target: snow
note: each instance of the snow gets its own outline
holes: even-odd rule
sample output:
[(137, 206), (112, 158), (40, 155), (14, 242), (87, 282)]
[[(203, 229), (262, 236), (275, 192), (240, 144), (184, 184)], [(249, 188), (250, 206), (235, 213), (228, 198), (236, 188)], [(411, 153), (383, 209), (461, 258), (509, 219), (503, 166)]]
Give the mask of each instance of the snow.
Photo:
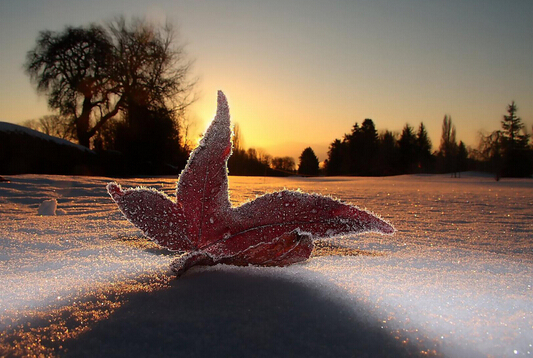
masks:
[[(422, 355), (456, 357), (502, 357), (533, 356), (533, 179), (505, 179), (498, 181), (471, 172), (458, 180), (443, 176), (402, 176), (386, 178), (293, 178), (229, 177), (230, 201), (235, 205), (283, 188), (330, 195), (378, 213), (398, 229), (394, 237), (372, 234), (328, 239), (329, 246), (342, 248), (342, 257), (335, 250), (289, 267), (271, 268), (220, 266), (193, 268), (178, 280), (172, 277), (167, 266), (177, 257), (142, 238), (141, 233), (125, 220), (105, 191), (110, 178), (36, 175), (3, 176), (12, 182), (0, 184), (0, 355), (37, 354), (71, 356), (174, 356), (178, 354), (193, 356), (391, 356)], [(153, 187), (170, 195), (175, 192), (176, 178), (120, 179), (121, 185)], [(57, 203), (65, 215), (39, 216), (38, 207), (46, 200)]]
[(67, 140), (45, 134), (41, 132), (22, 126), (7, 122), (0, 121), (0, 132), (12, 132), (21, 134), (25, 134), (30, 136), (53, 142), (60, 145), (65, 145), (77, 148), (77, 149), (88, 152), (93, 153), (91, 150), (85, 147), (71, 142)]
[(313, 252), (313, 238), (319, 238), (373, 232), (392, 234), (396, 231), (393, 226), (370, 213), (326, 196), (286, 190), (266, 194), (239, 206), (232, 206), (229, 199), (227, 162), (232, 150), (229, 108), (224, 94), (219, 90), (218, 95), (217, 114), (203, 136), (201, 145), (195, 148), (179, 178), (175, 200), (152, 188), (132, 188), (123, 190), (119, 184), (112, 182), (107, 185), (107, 191), (127, 220), (142, 231), (144, 235), (161, 246), (173, 251), (186, 252), (169, 266), (178, 277), (193, 266), (212, 266), (220, 263), (241, 266), (257, 265), (264, 266), (285, 266), (307, 260)]
[(39, 207), (37, 211), (38, 215), (47, 216), (62, 215), (66, 215), (66, 213), (64, 210), (57, 207), (57, 200), (55, 199), (47, 199), (49, 200), (44, 200)]

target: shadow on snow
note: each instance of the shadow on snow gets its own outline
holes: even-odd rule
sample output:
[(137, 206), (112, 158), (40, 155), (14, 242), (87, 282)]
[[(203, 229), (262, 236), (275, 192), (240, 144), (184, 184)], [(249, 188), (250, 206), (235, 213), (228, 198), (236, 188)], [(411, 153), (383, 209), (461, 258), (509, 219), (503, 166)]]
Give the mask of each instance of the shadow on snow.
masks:
[[(327, 290), (316, 288), (289, 278), (265, 274), (222, 269), (209, 269), (191, 273), (177, 280), (172, 281), (169, 288), (151, 292), (133, 293), (125, 296), (126, 303), (114, 312), (109, 319), (98, 322), (86, 333), (71, 341), (65, 342), (65, 357), (94, 356), (116, 357), (133, 356), (153, 357), (176, 356), (201, 357), (211, 356), (260, 357), (397, 357), (420, 354), (414, 346), (405, 345), (380, 328), (377, 322), (355, 313), (353, 301), (348, 305), (326, 294)], [(364, 313), (358, 304), (354, 306)]]

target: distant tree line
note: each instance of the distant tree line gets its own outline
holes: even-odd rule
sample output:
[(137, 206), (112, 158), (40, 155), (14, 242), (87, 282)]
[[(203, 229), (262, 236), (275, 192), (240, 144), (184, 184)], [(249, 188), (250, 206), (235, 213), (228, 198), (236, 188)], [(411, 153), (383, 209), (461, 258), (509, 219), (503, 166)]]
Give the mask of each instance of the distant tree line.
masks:
[(533, 146), (521, 120), (516, 114), (517, 108), (514, 100), (507, 108), (507, 113), (502, 121), (502, 129), (481, 137), (479, 148), (469, 150), (463, 142), (456, 139), (456, 129), (452, 122), (451, 116), (445, 114), (442, 125), (442, 133), (439, 149), (432, 153), (432, 144), (429, 138), (424, 124), (420, 123), (416, 131), (409, 123), (405, 125), (399, 135), (386, 129), (378, 133), (372, 120), (367, 118), (360, 125), (356, 122), (351, 131), (341, 139), (335, 139), (330, 145), (324, 169), (326, 175), (345, 175), (376, 176), (421, 173), (449, 173), (453, 176), (459, 176), (461, 171), (472, 170), (492, 171), (498, 180), (501, 176), (528, 177), (533, 174)]
[[(353, 126), (351, 133), (345, 135), (342, 140), (336, 139), (331, 144), (323, 168), (319, 168), (319, 160), (310, 146), (302, 151), (297, 165), (292, 157), (273, 157), (261, 150), (253, 148), (244, 149), (243, 140), (238, 123), (234, 128), (233, 142), (234, 146), (233, 153), (228, 162), (230, 175), (273, 176), (302, 175), (306, 176), (325, 175), (370, 175), (374, 176), (419, 173), (449, 173), (453, 176), (460, 176), (460, 172), (468, 170), (491, 171), (498, 180), (501, 176), (522, 177), (532, 176), (533, 171), (533, 146), (521, 120), (517, 115), (517, 105), (513, 102), (507, 106), (507, 114), (503, 117), (501, 129), (480, 137), (478, 149), (467, 148), (462, 141), (457, 142), (455, 126), (452, 122), (451, 116), (445, 115), (442, 124), (442, 132), (439, 149), (432, 152), (432, 145), (423, 122), (415, 129), (407, 123), (399, 134), (386, 130), (378, 133), (372, 120), (366, 118), (361, 125), (357, 123)], [(69, 138), (67, 130), (58, 131), (57, 127), (49, 126), (52, 116), (47, 116), (26, 125), (31, 127), (40, 126), (39, 131), (62, 138)], [(120, 166), (125, 164), (110, 151), (97, 152), (100, 156), (100, 168), (102, 159), (110, 166)], [(149, 155), (158, 156), (157, 151), (163, 150), (160, 143), (147, 144), (154, 151)], [(148, 129), (157, 131), (162, 122), (155, 121), (146, 124)], [(56, 116), (52, 122), (69, 123), (63, 116)], [(110, 134), (108, 140), (124, 140), (126, 145), (129, 141), (118, 136), (114, 137)], [(169, 145), (165, 150), (176, 154), (176, 146)], [(183, 149), (183, 165), (189, 152)], [(144, 168), (147, 173), (158, 174), (151, 168)], [(148, 131), (147, 139), (153, 138)], [(117, 120), (114, 125), (123, 124)], [(100, 169), (99, 174), (107, 172)]]
[[(25, 121), (25, 126), (53, 136), (77, 142), (81, 145), (94, 150), (97, 154), (98, 174), (115, 175), (160, 174), (178, 174), (185, 164), (191, 149), (186, 137), (187, 127), (185, 111), (194, 100), (191, 94), (196, 81), (188, 79), (191, 63), (186, 57), (183, 46), (175, 44), (175, 34), (169, 25), (157, 26), (135, 18), (128, 22), (120, 17), (104, 26), (92, 24), (86, 27), (67, 27), (61, 32), (42, 31), (37, 38), (35, 47), (28, 52), (24, 68), (39, 92), (47, 95), (49, 107), (57, 113), (35, 120)], [(227, 163), (231, 175), (290, 175), (296, 173), (296, 165), (292, 157), (272, 157), (260, 150), (252, 148), (245, 150), (237, 125), (235, 129), (233, 154)], [(304, 156), (304, 163), (300, 172), (306, 174), (308, 157)], [(312, 174), (318, 174), (317, 170), (313, 169)]]
[[(38, 91), (47, 96), (49, 107), (57, 113), (27, 122), (27, 126), (53, 136), (77, 142), (87, 148), (92, 148), (97, 155), (98, 174), (117, 175), (160, 174), (178, 174), (185, 164), (191, 147), (188, 143), (185, 110), (194, 102), (193, 89), (196, 81), (188, 79), (191, 66), (182, 46), (175, 43), (175, 34), (170, 25), (156, 26), (139, 19), (126, 20), (120, 17), (104, 26), (68, 27), (61, 32), (42, 31), (37, 38), (35, 47), (28, 52), (24, 67)], [(502, 121), (502, 128), (482, 137), (478, 149), (468, 149), (462, 141), (457, 142), (456, 130), (449, 115), (444, 115), (440, 145), (434, 153), (424, 124), (420, 123), (416, 129), (407, 123), (399, 134), (386, 130), (378, 133), (372, 119), (365, 119), (360, 126), (357, 122), (342, 139), (336, 139), (331, 143), (323, 168), (319, 168), (319, 161), (311, 147), (304, 148), (297, 165), (292, 157), (272, 157), (262, 151), (252, 148), (245, 150), (237, 125), (235, 129), (233, 154), (228, 163), (230, 175), (316, 175), (321, 174), (374, 176), (416, 173), (452, 173), (455, 177), (462, 171), (470, 169), (491, 170), (497, 178), (504, 176), (531, 176), (533, 169), (532, 144), (513, 102), (507, 106), (507, 112)]]
[(421, 122), (416, 132), (411, 125), (406, 124), (399, 136), (387, 129), (379, 134), (372, 119), (365, 119), (361, 125), (355, 123), (350, 133), (346, 134), (342, 140), (338, 139), (334, 140), (329, 147), (328, 156), (325, 162), (325, 169), (326, 175), (348, 175), (371, 176), (394, 175), (398, 174), (428, 172), (433, 171), (436, 164), (435, 158), (431, 152), (431, 143), (425, 127)]
[(244, 149), (244, 140), (238, 122), (233, 127), (233, 135), (232, 139), (233, 147), (233, 151), (228, 161), (228, 170), (230, 175), (261, 176), (286, 176), (295, 174), (295, 165), (293, 157), (273, 157), (261, 150), (253, 148)]

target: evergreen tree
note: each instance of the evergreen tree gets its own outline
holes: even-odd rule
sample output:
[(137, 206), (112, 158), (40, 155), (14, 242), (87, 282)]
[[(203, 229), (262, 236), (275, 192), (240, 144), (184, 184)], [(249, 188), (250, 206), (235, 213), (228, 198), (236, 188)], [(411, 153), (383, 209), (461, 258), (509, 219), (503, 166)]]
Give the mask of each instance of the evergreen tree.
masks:
[(330, 145), (328, 153), (328, 158), (325, 162), (325, 166), (326, 174), (330, 176), (334, 176), (346, 174), (343, 165), (346, 159), (346, 145), (338, 139), (334, 139), (336, 140)]
[(394, 175), (400, 173), (399, 157), (398, 150), (397, 135), (390, 131), (386, 130), (380, 134), (378, 140), (378, 154), (376, 162), (379, 167), (378, 171), (379, 175)]
[(529, 146), (529, 136), (524, 131), (524, 125), (521, 120), (516, 114), (518, 108), (513, 100), (507, 107), (508, 114), (504, 116), (502, 123), (502, 144), (503, 164), (502, 173), (504, 176), (521, 177), (531, 176), (533, 169), (533, 164), (532, 152)]
[(302, 175), (318, 175), (319, 171), (319, 161), (311, 147), (307, 147), (302, 153), (299, 158), (299, 164), (298, 173)]
[(419, 171), (425, 172), (429, 172), (432, 157), (431, 152), (431, 140), (429, 139), (427, 131), (423, 123), (421, 122), (417, 132), (416, 145), (417, 166)]
[(361, 142), (360, 140), (361, 132), (359, 124), (356, 122), (352, 128), (352, 133), (345, 135), (344, 141), (346, 142), (346, 155), (344, 158), (345, 162), (343, 165), (345, 169), (346, 174), (352, 175), (356, 175), (360, 174), (361, 158), (359, 155), (361, 152)]
[(354, 175), (370, 175), (375, 174), (374, 159), (377, 155), (378, 143), (378, 136), (373, 121), (367, 118), (363, 122), (360, 128), (358, 122), (353, 126), (352, 133), (346, 136), (348, 155), (347, 159), (348, 161), (348, 173)]
[(406, 124), (403, 129), (400, 138), (398, 142), (400, 161), (401, 168), (399, 169), (404, 173), (413, 173), (415, 169), (417, 157), (417, 138), (414, 133), (413, 128), (408, 124)]
[(503, 116), (505, 117), (501, 122), (503, 130), (505, 150), (510, 151), (517, 149), (524, 149), (528, 143), (529, 137), (526, 133), (520, 134), (524, 129), (524, 125), (521, 120), (521, 118), (516, 116), (517, 106), (513, 100), (507, 107), (508, 114)]
[(468, 151), (463, 141), (460, 141), (458, 146), (457, 155), (457, 169), (459, 173), (459, 177), (461, 171), (465, 171), (468, 170)]
[(361, 148), (361, 153), (358, 155), (363, 159), (361, 162), (361, 175), (376, 175), (375, 161), (374, 159), (376, 158), (378, 149), (378, 136), (377, 131), (374, 124), (372, 120), (367, 118), (363, 122), (361, 128), (361, 133), (360, 140), (362, 141)]

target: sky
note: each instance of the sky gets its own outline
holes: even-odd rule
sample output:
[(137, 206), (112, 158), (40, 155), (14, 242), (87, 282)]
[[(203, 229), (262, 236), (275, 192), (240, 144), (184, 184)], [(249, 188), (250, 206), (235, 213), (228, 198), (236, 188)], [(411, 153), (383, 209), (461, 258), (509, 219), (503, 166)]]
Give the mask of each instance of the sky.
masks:
[(62, 31), (67, 25), (78, 26), (108, 21), (119, 15), (143, 17), (157, 23), (172, 22), (179, 31), (178, 42), (185, 43), (188, 56), (195, 61), (190, 77), (198, 77), (196, 91), (198, 99), (189, 111), (192, 138), (202, 133), (216, 112), (216, 90), (223, 90), (228, 98), (233, 122), (239, 123), (245, 146), (259, 148), (274, 156), (299, 156), (306, 147), (312, 146), (321, 161), (326, 160), (329, 143), (349, 132), (355, 123), (371, 117), (378, 129), (400, 132), (406, 123), (416, 128), (422, 121), (427, 128), (435, 150), (439, 146), (443, 116), (449, 114), (457, 129), (457, 138), (473, 147), (477, 146), (480, 131), (489, 132), (499, 128), (507, 106), (513, 99), (517, 104), (519, 114), (531, 134), (533, 123), (533, 0), (401, 0), (396, 1), (368, 0), (267, 0), (178, 0), (156, 1), (121, 0), (0, 0), (0, 121), (17, 123), (49, 114), (46, 97), (38, 94), (23, 69), (26, 53), (34, 46), (38, 33), (43, 30)]

